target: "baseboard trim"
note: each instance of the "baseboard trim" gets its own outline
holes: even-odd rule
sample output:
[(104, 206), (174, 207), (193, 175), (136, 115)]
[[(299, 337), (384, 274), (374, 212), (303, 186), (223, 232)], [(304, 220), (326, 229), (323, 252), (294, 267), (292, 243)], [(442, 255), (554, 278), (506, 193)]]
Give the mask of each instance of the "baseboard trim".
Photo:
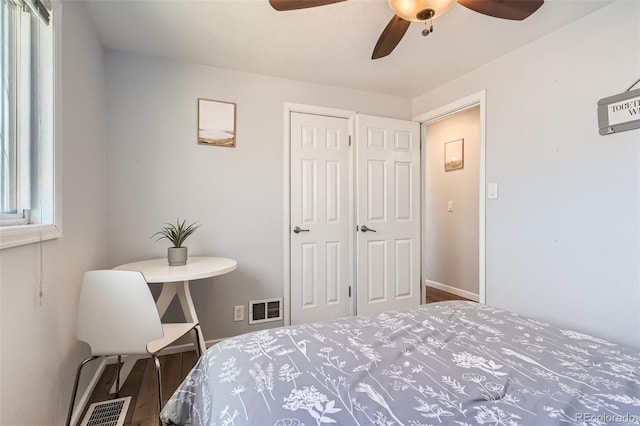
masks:
[(431, 287), (454, 294), (461, 297), (478, 302), (479, 300), (479, 295), (468, 291), (449, 286), (444, 284), (429, 280), (425, 280), (425, 286)]
[[(75, 408), (71, 419), (71, 425), (77, 425), (81, 419), (80, 416), (84, 411), (93, 392), (104, 370), (108, 364), (115, 364), (117, 361), (117, 356), (111, 356), (102, 358), (98, 367), (87, 387), (84, 391)], [(190, 343), (178, 345), (168, 347), (159, 354), (160, 356), (173, 354), (190, 351), (194, 350), (194, 344)], [(208, 340), (204, 343), (209, 347), (228, 338), (220, 338)]]

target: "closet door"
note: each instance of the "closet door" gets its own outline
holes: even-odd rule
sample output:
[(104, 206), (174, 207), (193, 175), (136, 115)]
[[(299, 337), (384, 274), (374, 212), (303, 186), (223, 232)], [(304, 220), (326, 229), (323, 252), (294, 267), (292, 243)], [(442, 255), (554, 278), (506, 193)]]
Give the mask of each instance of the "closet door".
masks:
[(386, 118), (357, 115), (356, 167), (357, 269), (357, 284), (356, 297), (358, 314), (374, 314), (382, 311), (409, 308), (420, 304), (420, 134), (419, 123)]
[(351, 315), (350, 294), (350, 261), (353, 250), (353, 236), (350, 213), (352, 208), (350, 198), (351, 176), (349, 136), (350, 127), (348, 119), (292, 112), (290, 118), (290, 269), (290, 304), (292, 324)]

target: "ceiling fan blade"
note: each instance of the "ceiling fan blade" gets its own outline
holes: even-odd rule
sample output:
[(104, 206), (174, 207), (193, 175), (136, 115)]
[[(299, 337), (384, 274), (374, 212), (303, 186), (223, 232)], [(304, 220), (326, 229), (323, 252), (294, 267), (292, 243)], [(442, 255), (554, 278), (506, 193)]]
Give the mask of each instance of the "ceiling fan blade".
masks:
[(377, 59), (388, 55), (393, 51), (404, 35), (409, 27), (410, 22), (396, 15), (394, 15), (385, 28), (379, 38), (374, 48), (372, 55), (372, 59)]
[(458, 3), (476, 12), (498, 18), (513, 20), (523, 20), (531, 15), (541, 7), (544, 2), (543, 0), (458, 0)]
[(270, 5), (277, 11), (284, 11), (293, 10), (316, 7), (321, 6), (342, 2), (347, 0), (269, 0)]

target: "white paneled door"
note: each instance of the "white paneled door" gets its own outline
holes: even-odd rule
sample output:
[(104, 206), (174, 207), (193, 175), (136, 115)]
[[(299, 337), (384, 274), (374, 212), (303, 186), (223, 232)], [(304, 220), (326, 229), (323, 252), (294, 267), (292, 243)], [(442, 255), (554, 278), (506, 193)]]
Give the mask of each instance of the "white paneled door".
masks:
[(352, 251), (352, 234), (350, 224), (350, 180), (351, 176), (349, 134), (350, 123), (348, 119), (292, 112), (290, 118), (290, 266), (290, 294), (291, 324), (351, 315), (350, 288), (351, 283), (350, 258)]
[(409, 308), (420, 304), (420, 207), (420, 134), (419, 123), (361, 115), (357, 116), (356, 160), (357, 164), (356, 196), (357, 222), (357, 314), (374, 314), (385, 310)]
[[(290, 315), (292, 324), (345, 316), (352, 313), (371, 314), (392, 309), (401, 309), (418, 305), (420, 301), (420, 142), (418, 123), (377, 117), (358, 115), (354, 157), (349, 143), (350, 119), (292, 112), (290, 118)], [(357, 303), (352, 307), (350, 286), (354, 287)]]

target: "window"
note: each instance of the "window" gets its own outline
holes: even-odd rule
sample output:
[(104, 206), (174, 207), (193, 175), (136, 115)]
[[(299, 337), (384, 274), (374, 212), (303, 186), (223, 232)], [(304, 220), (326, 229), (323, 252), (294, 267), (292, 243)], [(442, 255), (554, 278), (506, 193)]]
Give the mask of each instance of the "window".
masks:
[(48, 0), (0, 0), (0, 69), (1, 73), (0, 136), (0, 248), (8, 247), (60, 236), (60, 230), (56, 224), (55, 203), (54, 106), (54, 36), (51, 21), (51, 6)]

